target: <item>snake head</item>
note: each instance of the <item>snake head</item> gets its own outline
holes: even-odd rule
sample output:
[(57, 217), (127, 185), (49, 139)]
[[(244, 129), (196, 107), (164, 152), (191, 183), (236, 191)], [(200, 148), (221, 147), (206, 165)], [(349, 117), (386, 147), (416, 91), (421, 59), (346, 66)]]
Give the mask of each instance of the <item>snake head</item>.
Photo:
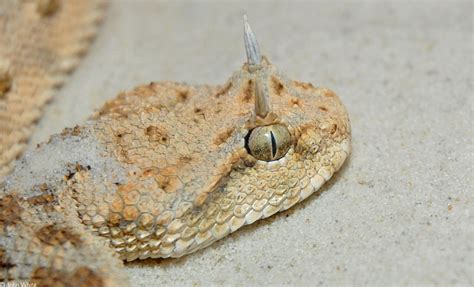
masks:
[[(36, 198), (42, 195), (33, 187), (47, 177), (52, 199), (47, 203), (60, 205), (64, 197), (73, 201), (71, 214), (96, 235), (106, 237), (122, 259), (131, 260), (150, 257), (178, 257), (205, 247), (246, 225), (289, 208), (315, 192), (340, 168), (350, 151), (350, 126), (346, 110), (333, 91), (289, 79), (260, 54), (249, 25), (245, 22), (247, 61), (224, 85), (218, 87), (189, 85), (171, 82), (150, 83), (121, 94), (107, 103), (83, 126), (67, 130), (42, 145), (23, 162), (8, 181), (7, 191), (18, 190), (22, 198), (32, 198), (36, 208), (41, 209), (43, 203)], [(60, 213), (70, 209), (65, 207), (56, 206), (48, 209)], [(46, 167), (45, 161), (56, 167), (52, 171)], [(34, 178), (30, 183), (24, 183), (23, 178)]]
[(200, 106), (197, 110), (204, 120), (197, 122), (199, 126), (189, 126), (189, 130), (199, 130), (196, 141), (202, 148), (192, 157), (199, 158), (199, 167), (206, 172), (192, 174), (194, 180), (184, 186), (183, 190), (190, 189), (193, 183), (197, 183), (192, 192), (192, 209), (181, 219), (189, 223), (188, 227), (198, 233), (194, 238), (185, 240), (184, 248), (177, 246), (169, 256), (179, 256), (204, 247), (245, 225), (287, 209), (317, 191), (340, 168), (350, 152), (350, 127), (348, 115), (343, 105), (335, 93), (325, 88), (315, 87), (311, 84), (291, 80), (275, 68), (266, 57), (260, 57), (254, 35), (245, 21), (245, 35), (248, 61), (227, 82), (208, 97), (194, 97), (195, 105)]
[[(311, 84), (291, 80), (273, 66), (266, 57), (260, 56), (255, 38), (247, 22), (245, 22), (247, 61), (224, 85), (216, 87), (184, 85), (166, 82), (143, 86), (122, 95), (104, 106), (98, 116), (94, 127), (96, 136), (127, 169), (133, 169), (125, 182), (118, 187), (107, 219), (109, 225), (123, 225), (130, 221), (138, 226), (144, 225), (142, 218), (149, 223), (156, 237), (161, 243), (151, 251), (124, 253), (123, 257), (130, 260), (140, 257), (177, 257), (202, 248), (247, 224), (289, 208), (316, 191), (340, 168), (350, 151), (350, 126), (346, 110), (336, 95), (328, 89), (315, 87)], [(117, 249), (123, 252), (123, 245), (117, 245)]]

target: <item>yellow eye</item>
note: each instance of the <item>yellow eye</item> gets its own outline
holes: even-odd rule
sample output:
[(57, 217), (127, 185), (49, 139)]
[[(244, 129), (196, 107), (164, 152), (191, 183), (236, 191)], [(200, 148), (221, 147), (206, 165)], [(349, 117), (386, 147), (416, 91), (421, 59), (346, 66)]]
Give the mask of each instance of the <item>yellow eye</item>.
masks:
[(251, 130), (246, 143), (247, 149), (252, 156), (259, 160), (268, 161), (278, 160), (286, 154), (292, 144), (291, 140), (291, 136), (287, 127), (281, 124), (276, 124), (267, 126), (257, 127)]

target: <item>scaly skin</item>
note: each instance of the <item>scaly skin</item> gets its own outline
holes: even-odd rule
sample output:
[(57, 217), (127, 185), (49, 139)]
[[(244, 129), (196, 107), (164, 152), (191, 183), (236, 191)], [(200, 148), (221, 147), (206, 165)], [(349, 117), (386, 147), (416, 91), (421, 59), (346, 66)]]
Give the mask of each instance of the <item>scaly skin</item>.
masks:
[(14, 160), (18, 158), (23, 151), (46, 102), (50, 99), (54, 91), (63, 81), (65, 77), (77, 64), (90, 43), (96, 31), (97, 25), (102, 16), (104, 0), (1, 0), (0, 5), (0, 182), (13, 168)]
[[(338, 97), (330, 90), (290, 80), (264, 60), (261, 67), (259, 81), (271, 100), (272, 113), (278, 116), (277, 121), (288, 127), (293, 141), (289, 150), (280, 160), (268, 162), (257, 160), (246, 150), (245, 142), (247, 134), (257, 123), (254, 109), (256, 76), (246, 64), (221, 87), (193, 86), (169, 82), (151, 83), (122, 94), (108, 103), (87, 123), (53, 137), (25, 159), (8, 179), (1, 194), (2, 210), (0, 217), (3, 230), (0, 236), (0, 275), (11, 280), (30, 280), (41, 284), (55, 282), (78, 285), (74, 280), (79, 272), (92, 286), (113, 286), (124, 281), (120, 260), (181, 256), (205, 247), (246, 225), (289, 208), (315, 192), (339, 169), (350, 152), (350, 128), (348, 116)], [(47, 159), (54, 168), (44, 164)]]

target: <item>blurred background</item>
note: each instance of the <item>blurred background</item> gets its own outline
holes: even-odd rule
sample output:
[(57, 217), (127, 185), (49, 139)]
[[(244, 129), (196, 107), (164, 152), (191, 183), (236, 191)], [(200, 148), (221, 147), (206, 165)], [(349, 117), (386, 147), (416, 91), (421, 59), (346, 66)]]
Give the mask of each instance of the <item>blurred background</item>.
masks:
[(127, 269), (135, 286), (147, 286), (153, 283), (172, 286), (244, 285), (343, 286), (377, 286), (394, 285), (431, 286), (474, 285), (473, 150), (473, 1), (284, 1), (205, 1), (195, 2), (111, 0), (96, 40), (78, 68), (48, 106), (31, 141), (31, 147), (66, 127), (81, 123), (96, 109), (120, 92), (151, 81), (170, 80), (195, 84), (223, 84), (246, 60), (243, 39), (242, 15), (246, 12), (259, 42), (261, 52), (291, 78), (330, 88), (338, 94), (349, 111), (353, 133), (353, 154), (342, 170), (324, 189), (320, 196), (313, 196), (293, 209), (243, 229), (206, 249), (181, 259), (153, 260), (128, 264)]

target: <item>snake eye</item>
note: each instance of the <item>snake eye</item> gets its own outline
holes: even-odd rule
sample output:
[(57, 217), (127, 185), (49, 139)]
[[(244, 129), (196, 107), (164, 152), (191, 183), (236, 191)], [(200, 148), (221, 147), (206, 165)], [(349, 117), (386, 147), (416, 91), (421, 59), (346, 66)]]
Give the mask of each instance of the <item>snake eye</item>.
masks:
[(291, 136), (287, 127), (281, 124), (274, 124), (276, 125), (263, 126), (252, 129), (246, 139), (246, 147), (248, 152), (254, 157), (259, 160), (268, 161), (278, 160), (286, 154), (291, 145)]

